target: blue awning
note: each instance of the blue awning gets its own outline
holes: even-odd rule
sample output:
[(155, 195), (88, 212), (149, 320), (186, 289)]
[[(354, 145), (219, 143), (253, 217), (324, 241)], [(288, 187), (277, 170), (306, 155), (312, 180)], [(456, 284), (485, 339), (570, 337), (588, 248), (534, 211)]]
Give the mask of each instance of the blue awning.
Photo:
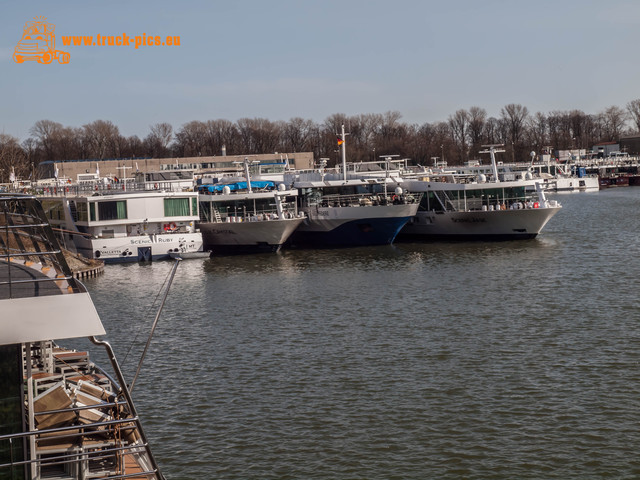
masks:
[[(226, 184), (204, 185), (199, 186), (198, 188), (200, 192), (204, 192), (215, 193), (223, 191), (224, 187), (229, 187), (230, 191), (247, 190), (247, 181), (243, 182), (238, 182)], [(251, 181), (251, 189), (275, 189), (275, 182), (271, 181)]]

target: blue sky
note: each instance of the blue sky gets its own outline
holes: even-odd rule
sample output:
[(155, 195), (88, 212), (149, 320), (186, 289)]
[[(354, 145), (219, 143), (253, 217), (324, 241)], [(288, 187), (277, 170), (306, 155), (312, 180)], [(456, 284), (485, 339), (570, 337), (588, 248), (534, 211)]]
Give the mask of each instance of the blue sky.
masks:
[[(75, 128), (98, 119), (113, 121), (124, 135), (147, 136), (151, 124), (169, 121), (177, 131), (187, 121), (224, 118), (233, 121), (243, 117), (261, 117), (276, 121), (300, 117), (320, 122), (333, 113), (357, 114), (399, 111), (407, 123), (442, 122), (458, 109), (474, 106), (485, 108), (490, 116), (498, 116), (503, 105), (519, 102), (533, 113), (575, 109), (595, 114), (614, 104), (624, 109), (626, 103), (640, 97), (640, 63), (637, 58), (640, 30), (640, 2), (573, 0), (448, 0), (444, 1), (313, 0), (159, 1), (58, 1), (0, 2), (0, 131), (25, 139), (35, 121), (47, 118)], [(11, 58), (25, 22), (40, 14), (56, 25), (57, 47), (71, 54), (70, 64), (15, 63)], [(61, 35), (118, 35), (123, 34), (180, 35), (180, 47), (62, 47)]]

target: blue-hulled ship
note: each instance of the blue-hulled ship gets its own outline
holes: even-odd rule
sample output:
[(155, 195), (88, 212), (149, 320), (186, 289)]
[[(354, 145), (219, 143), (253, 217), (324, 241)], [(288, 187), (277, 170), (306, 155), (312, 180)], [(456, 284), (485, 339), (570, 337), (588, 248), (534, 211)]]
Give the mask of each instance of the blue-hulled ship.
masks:
[(382, 171), (379, 176), (351, 174), (347, 174), (345, 133), (343, 125), (339, 141), (342, 155), (342, 172), (338, 174), (325, 173), (323, 166), (320, 170), (307, 173), (296, 173), (290, 180), (293, 186), (298, 189), (300, 210), (305, 214), (306, 218), (291, 237), (291, 245), (298, 246), (331, 247), (380, 245), (392, 243), (398, 233), (411, 218), (416, 214), (421, 194), (409, 195), (394, 184)]

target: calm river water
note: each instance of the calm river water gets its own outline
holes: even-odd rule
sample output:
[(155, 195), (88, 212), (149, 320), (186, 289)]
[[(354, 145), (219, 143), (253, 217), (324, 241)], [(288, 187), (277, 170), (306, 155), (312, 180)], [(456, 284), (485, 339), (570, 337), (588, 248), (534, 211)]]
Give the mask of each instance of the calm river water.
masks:
[[(640, 188), (629, 187), (596, 193), (555, 196), (564, 206), (537, 239), (517, 242), (408, 244), (360, 249), (289, 251), (273, 254), (184, 261), (180, 265), (146, 361), (133, 394), (156, 456), (168, 479), (397, 479), (621, 478), (640, 477), (640, 311), (638, 307)], [(158, 262), (148, 265), (107, 266), (104, 276), (86, 281), (127, 377), (131, 379), (156, 311), (153, 303), (173, 263)]]

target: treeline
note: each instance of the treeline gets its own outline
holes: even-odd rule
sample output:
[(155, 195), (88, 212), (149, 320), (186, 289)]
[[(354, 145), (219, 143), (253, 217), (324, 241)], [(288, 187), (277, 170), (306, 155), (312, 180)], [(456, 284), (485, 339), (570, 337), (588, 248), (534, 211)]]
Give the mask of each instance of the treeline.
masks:
[(428, 165), (435, 156), (454, 166), (477, 157), (482, 144), (506, 144), (506, 160), (528, 160), (530, 151), (538, 151), (545, 146), (561, 149), (587, 148), (604, 141), (617, 141), (622, 135), (640, 133), (640, 99), (629, 102), (624, 108), (612, 106), (597, 114), (588, 114), (579, 110), (530, 113), (526, 106), (511, 103), (502, 108), (498, 118), (488, 116), (485, 109), (478, 107), (458, 110), (445, 121), (419, 125), (402, 122), (400, 112), (355, 115), (333, 114), (321, 123), (301, 118), (293, 118), (288, 121), (272, 121), (261, 118), (243, 118), (233, 122), (223, 119), (187, 122), (176, 131), (170, 123), (153, 124), (146, 137), (120, 135), (118, 126), (109, 121), (98, 120), (80, 127), (69, 127), (50, 120), (38, 120), (30, 130), (30, 137), (22, 141), (8, 134), (0, 134), (0, 182), (7, 182), (12, 168), (18, 178), (30, 178), (40, 162), (48, 160), (205, 156), (220, 155), (223, 147), (229, 155), (312, 151), (316, 159), (328, 157), (330, 166), (339, 161), (336, 137), (343, 123), (349, 135), (347, 139), (348, 161), (372, 161), (382, 155), (395, 154), (412, 159), (414, 163)]

